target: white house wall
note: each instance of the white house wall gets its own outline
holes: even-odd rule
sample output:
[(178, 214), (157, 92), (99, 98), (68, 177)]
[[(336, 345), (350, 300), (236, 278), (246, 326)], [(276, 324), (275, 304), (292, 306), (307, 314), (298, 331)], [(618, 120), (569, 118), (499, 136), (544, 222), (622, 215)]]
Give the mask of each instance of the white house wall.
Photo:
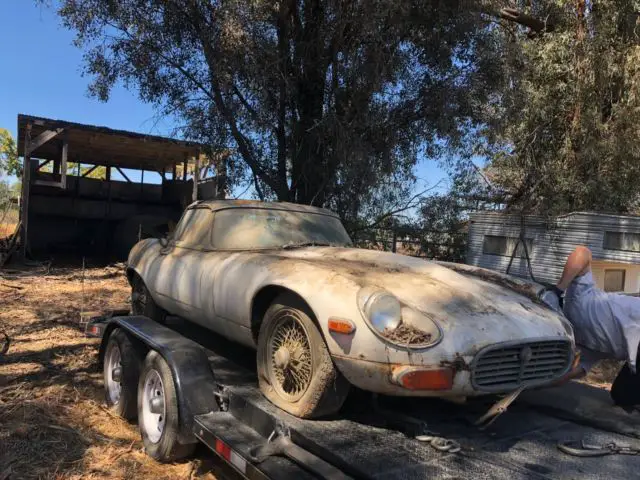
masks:
[[(630, 270), (626, 275), (625, 291), (639, 292), (638, 276), (640, 261), (640, 252), (605, 250), (603, 244), (605, 231), (632, 233), (640, 233), (640, 218), (588, 213), (573, 213), (568, 215), (554, 219), (532, 216), (525, 217), (525, 238), (533, 240), (533, 247), (530, 255), (534, 277), (539, 281), (554, 283), (559, 279), (566, 259), (577, 245), (586, 245), (591, 249), (595, 260), (618, 264), (627, 264)], [(499, 271), (506, 272), (510, 257), (484, 254), (483, 249), (484, 236), (489, 235), (503, 236), (517, 238), (521, 233), (521, 216), (494, 212), (479, 212), (471, 216), (469, 226), (469, 237), (467, 253), (467, 263)], [(528, 278), (526, 259), (515, 257), (509, 273)]]

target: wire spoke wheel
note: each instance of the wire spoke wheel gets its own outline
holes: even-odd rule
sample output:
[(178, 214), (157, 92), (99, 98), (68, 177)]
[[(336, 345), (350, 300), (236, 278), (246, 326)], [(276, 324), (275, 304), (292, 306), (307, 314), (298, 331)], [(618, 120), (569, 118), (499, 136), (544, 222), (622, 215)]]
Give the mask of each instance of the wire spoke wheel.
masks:
[(268, 345), (268, 369), (272, 384), (278, 395), (290, 402), (298, 401), (307, 390), (312, 380), (313, 368), (312, 352), (307, 333), (295, 311), (285, 310), (279, 314)]

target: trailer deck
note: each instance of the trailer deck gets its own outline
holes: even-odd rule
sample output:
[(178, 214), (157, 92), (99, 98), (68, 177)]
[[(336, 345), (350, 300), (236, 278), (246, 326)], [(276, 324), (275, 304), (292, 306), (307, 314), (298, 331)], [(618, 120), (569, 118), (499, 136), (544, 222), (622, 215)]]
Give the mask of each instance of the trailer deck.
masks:
[[(280, 410), (267, 401), (259, 391), (255, 371), (255, 353), (193, 325), (177, 322), (170, 329), (196, 342), (204, 349), (216, 382), (221, 388), (217, 405), (210, 413), (194, 416), (193, 430), (196, 437), (234, 466), (247, 478), (376, 478), (501, 479), (505, 480), (567, 478), (593, 479), (608, 478), (636, 478), (640, 465), (640, 456), (615, 455), (589, 458), (567, 455), (556, 448), (559, 442), (586, 440), (590, 444), (605, 445), (615, 441), (617, 445), (640, 449), (640, 440), (633, 438), (633, 427), (640, 425), (639, 413), (628, 414), (608, 407), (614, 420), (627, 417), (627, 434), (616, 432), (615, 421), (590, 418), (591, 412), (602, 414), (607, 408), (602, 399), (602, 392), (592, 387), (583, 388), (581, 394), (592, 397), (586, 402), (578, 402), (584, 409), (572, 411), (572, 404), (555, 408), (544, 391), (533, 392), (514, 404), (488, 429), (480, 430), (472, 424), (490, 405), (485, 398), (462, 406), (431, 399), (378, 397), (361, 391), (352, 392), (339, 417), (322, 420), (302, 420)], [(416, 441), (415, 435), (429, 432), (460, 443), (461, 451), (457, 453), (440, 452), (427, 442)], [(256, 458), (269, 439), (290, 438), (295, 450), (268, 457), (261, 462)], [(212, 405), (216, 404), (215, 395), (211, 394)]]

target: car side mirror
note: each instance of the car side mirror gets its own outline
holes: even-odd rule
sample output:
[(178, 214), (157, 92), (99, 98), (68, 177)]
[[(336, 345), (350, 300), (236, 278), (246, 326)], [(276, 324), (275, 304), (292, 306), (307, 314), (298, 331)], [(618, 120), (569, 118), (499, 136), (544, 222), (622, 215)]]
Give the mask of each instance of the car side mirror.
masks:
[(163, 237), (159, 239), (160, 245), (163, 247), (161, 248), (165, 248), (168, 246), (169, 242), (169, 241), (167, 237)]

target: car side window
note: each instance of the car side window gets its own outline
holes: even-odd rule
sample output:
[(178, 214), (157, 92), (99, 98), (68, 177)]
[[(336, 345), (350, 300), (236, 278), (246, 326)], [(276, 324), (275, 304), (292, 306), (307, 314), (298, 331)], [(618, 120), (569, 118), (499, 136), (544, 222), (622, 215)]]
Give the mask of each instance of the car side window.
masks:
[(213, 214), (209, 208), (198, 208), (189, 210), (191, 213), (188, 217), (186, 214), (176, 232), (176, 241), (180, 247), (195, 248), (206, 248), (210, 247), (210, 236), (213, 220)]
[(190, 223), (190, 219), (193, 217), (194, 209), (189, 209), (184, 212), (175, 229), (172, 235), (172, 241), (179, 241), (181, 238), (185, 230), (187, 225)]

